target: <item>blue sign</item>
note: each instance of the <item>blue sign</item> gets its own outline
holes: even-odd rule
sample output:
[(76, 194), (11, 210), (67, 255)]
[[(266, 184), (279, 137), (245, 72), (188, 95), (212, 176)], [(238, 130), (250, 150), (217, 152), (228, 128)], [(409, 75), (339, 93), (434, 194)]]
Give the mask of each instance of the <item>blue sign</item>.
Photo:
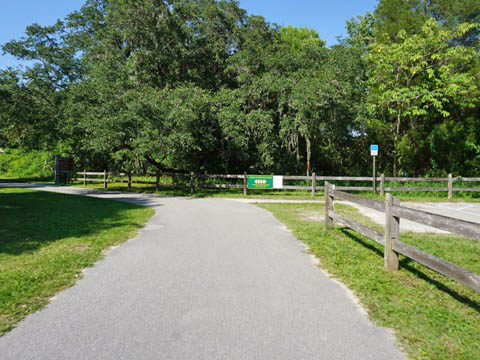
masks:
[(378, 145), (371, 145), (370, 149), (371, 151), (371, 156), (378, 156), (378, 149), (379, 149)]

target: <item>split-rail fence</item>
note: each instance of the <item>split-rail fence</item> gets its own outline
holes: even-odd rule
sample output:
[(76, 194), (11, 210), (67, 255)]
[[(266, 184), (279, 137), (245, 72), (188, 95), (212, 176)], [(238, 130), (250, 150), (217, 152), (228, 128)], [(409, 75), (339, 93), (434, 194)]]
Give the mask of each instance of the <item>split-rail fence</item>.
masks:
[[(399, 270), (399, 254), (403, 255), (422, 264), (427, 267), (452, 279), (480, 293), (480, 275), (475, 273), (430, 254), (400, 240), (400, 219), (402, 218), (425, 225), (478, 240), (480, 240), (480, 224), (450, 217), (444, 216), (402, 206), (399, 200), (390, 194), (386, 194), (385, 202), (362, 197), (341, 191), (333, 185), (327, 182), (325, 186), (325, 222), (327, 228), (332, 228), (334, 221), (346, 226), (384, 246), (384, 262), (386, 270), (395, 271)], [(385, 230), (383, 234), (334, 211), (334, 198), (340, 199), (385, 213)]]
[[(480, 187), (453, 186), (462, 183), (480, 183), (480, 177), (453, 177), (451, 173), (446, 177), (387, 177), (383, 174), (379, 177), (324, 176), (318, 176), (313, 172), (311, 176), (283, 176), (284, 183), (283, 190), (310, 190), (313, 197), (317, 191), (324, 191), (325, 186), (323, 183), (332, 181), (353, 183), (358, 182), (367, 183), (371, 182), (371, 186), (336, 186), (338, 191), (371, 191), (375, 194), (378, 190), (382, 197), (387, 192), (415, 191), (428, 192), (448, 192), (448, 199), (452, 199), (455, 192), (480, 192)], [(114, 173), (106, 171), (100, 172), (89, 172), (85, 170), (76, 174), (76, 181), (83, 181), (84, 187), (90, 182), (103, 183), (107, 189), (108, 183), (118, 181), (128, 183), (129, 190), (135, 184), (147, 184), (154, 185), (158, 191), (161, 187), (161, 177), (169, 176), (178, 179), (183, 179), (184, 186), (188, 186), (193, 194), (199, 188), (236, 189), (243, 189), (244, 195), (248, 194), (248, 173), (234, 175), (183, 173), (158, 173), (151, 175), (132, 176), (132, 173)], [(388, 183), (419, 183), (446, 183), (448, 186), (438, 187), (417, 186), (403, 187), (387, 186)], [(138, 177), (146, 178), (154, 177), (156, 181), (137, 180)], [(302, 185), (289, 184), (294, 181), (303, 181)], [(217, 183), (222, 179), (226, 181), (223, 183)]]

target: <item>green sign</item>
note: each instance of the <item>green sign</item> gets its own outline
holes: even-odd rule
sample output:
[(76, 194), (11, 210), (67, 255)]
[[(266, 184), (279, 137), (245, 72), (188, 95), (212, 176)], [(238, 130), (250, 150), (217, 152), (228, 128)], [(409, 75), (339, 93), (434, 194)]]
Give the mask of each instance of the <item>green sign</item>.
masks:
[(251, 189), (273, 189), (273, 176), (248, 176), (248, 188)]
[(283, 176), (277, 176), (250, 175), (248, 178), (248, 189), (283, 189)]

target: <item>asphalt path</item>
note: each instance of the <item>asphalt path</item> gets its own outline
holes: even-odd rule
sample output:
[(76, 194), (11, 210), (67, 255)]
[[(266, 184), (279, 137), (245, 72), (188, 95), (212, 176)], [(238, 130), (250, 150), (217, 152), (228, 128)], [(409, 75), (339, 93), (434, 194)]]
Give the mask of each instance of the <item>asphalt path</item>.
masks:
[[(29, 316), (10, 332), (0, 338), (0, 359), (63, 359), (368, 359), (406, 359), (395, 345), (391, 331), (372, 325), (365, 313), (348, 290), (319, 269), (305, 251), (305, 247), (268, 212), (256, 206), (222, 199), (163, 198), (149, 195), (100, 192), (76, 188), (28, 186), (42, 190), (109, 198), (136, 203), (154, 208), (156, 213), (147, 226), (133, 239), (109, 251), (105, 259), (85, 270), (83, 278), (74, 286), (58, 294), (46, 308)], [(3, 184), (12, 187), (25, 185)]]

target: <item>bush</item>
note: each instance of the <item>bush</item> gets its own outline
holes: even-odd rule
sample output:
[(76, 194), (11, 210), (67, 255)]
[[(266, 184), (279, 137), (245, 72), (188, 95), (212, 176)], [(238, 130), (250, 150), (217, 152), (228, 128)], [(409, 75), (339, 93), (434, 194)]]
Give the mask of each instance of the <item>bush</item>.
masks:
[(44, 151), (29, 151), (21, 149), (3, 149), (4, 153), (0, 154), (0, 178), (20, 178), (24, 179), (39, 178), (45, 178), (53, 175), (53, 171), (54, 159), (52, 155)]

